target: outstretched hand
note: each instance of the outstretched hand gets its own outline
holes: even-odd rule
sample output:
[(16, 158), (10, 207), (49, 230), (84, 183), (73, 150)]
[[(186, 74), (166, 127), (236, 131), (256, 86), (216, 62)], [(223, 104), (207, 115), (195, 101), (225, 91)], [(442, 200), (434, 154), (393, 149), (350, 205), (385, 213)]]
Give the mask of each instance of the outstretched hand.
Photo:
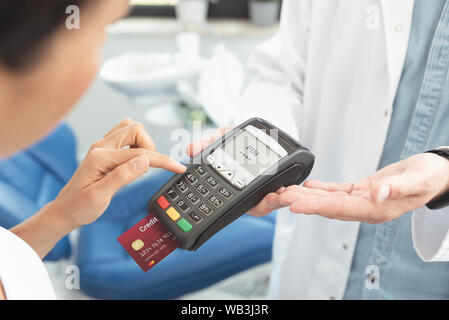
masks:
[(290, 210), (295, 213), (314, 214), (329, 218), (350, 221), (358, 221), (370, 223), (377, 223), (386, 222), (397, 218), (408, 212), (423, 206), (433, 199), (449, 190), (449, 161), (437, 155), (429, 153), (422, 153), (386, 167), (367, 178), (358, 181), (354, 183), (339, 183), (316, 181), (305, 182), (304, 187), (296, 186), (291, 186), (284, 192), (279, 195), (279, 202), (281, 206), (290, 206)]

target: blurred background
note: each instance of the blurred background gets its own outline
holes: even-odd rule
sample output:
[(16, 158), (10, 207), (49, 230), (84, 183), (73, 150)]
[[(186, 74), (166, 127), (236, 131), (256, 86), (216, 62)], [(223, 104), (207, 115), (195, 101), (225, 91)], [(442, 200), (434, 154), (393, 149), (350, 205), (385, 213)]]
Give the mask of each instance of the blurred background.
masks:
[[(249, 78), (245, 67), (251, 51), (257, 45), (275, 34), (278, 27), (279, 9), (282, 2), (275, 0), (138, 0), (130, 0), (133, 7), (130, 17), (110, 26), (108, 30), (109, 39), (104, 49), (103, 62), (110, 62), (110, 68), (100, 74), (87, 94), (67, 119), (75, 131), (80, 152), (87, 150), (93, 140), (100, 137), (113, 125), (126, 116), (147, 123), (147, 128), (156, 140), (163, 139), (158, 146), (161, 151), (170, 151), (170, 145), (166, 145), (166, 130), (181, 125), (188, 125), (180, 118), (206, 121), (207, 111), (217, 121), (216, 113), (224, 104), (231, 114), (233, 105)], [(181, 117), (178, 108), (180, 104), (193, 110), (188, 117)], [(173, 119), (166, 129), (158, 120), (162, 117)], [(145, 80), (145, 71), (154, 75), (155, 70), (160, 71), (160, 76)], [(198, 65), (192, 70), (173, 70), (193, 65)], [(185, 62), (175, 66), (177, 57)], [(176, 87), (181, 80), (181, 95)], [(137, 87), (141, 88), (143, 92), (132, 92)], [(209, 96), (211, 91), (215, 92), (214, 97)], [(198, 82), (203, 85), (198, 88)]]

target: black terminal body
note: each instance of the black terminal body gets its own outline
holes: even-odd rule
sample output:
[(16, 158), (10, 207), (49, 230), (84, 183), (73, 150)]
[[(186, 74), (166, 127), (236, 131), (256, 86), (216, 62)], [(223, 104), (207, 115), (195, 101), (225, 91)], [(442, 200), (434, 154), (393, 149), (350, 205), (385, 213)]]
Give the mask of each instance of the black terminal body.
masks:
[[(212, 144), (195, 157), (184, 174), (177, 174), (164, 185), (149, 201), (149, 212), (154, 213), (175, 236), (179, 242), (182, 249), (193, 251), (197, 249), (215, 234), (255, 206), (269, 193), (277, 191), (281, 186), (297, 185), (303, 182), (311, 172), (314, 162), (314, 155), (291, 137), (265, 120), (258, 118), (253, 118), (242, 124)], [(232, 146), (231, 141), (255, 141), (253, 136), (247, 132), (250, 128), (253, 133), (258, 130), (264, 133), (276, 132), (278, 136), (274, 139), (284, 152), (281, 156), (274, 152), (276, 164), (271, 166), (262, 174), (254, 175), (251, 181), (241, 178), (239, 171), (226, 169), (227, 164), (215, 159), (217, 154), (224, 154), (225, 147)], [(244, 150), (236, 150), (236, 154), (240, 157), (246, 157), (248, 152), (258, 155), (259, 150), (247, 145)], [(240, 132), (245, 132), (245, 138), (238, 138)], [(249, 170), (243, 170), (240, 172), (248, 174)]]

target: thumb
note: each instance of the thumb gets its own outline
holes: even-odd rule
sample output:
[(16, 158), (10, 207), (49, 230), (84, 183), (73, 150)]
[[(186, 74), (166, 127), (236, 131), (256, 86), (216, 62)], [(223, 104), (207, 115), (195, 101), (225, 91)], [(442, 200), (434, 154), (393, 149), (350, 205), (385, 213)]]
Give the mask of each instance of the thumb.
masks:
[(104, 178), (97, 183), (97, 187), (104, 191), (111, 197), (121, 188), (137, 179), (145, 173), (146, 173), (149, 168), (150, 163), (149, 159), (145, 156), (138, 156), (128, 161), (117, 167)]
[(387, 200), (399, 200), (409, 196), (420, 194), (422, 185), (419, 175), (413, 173), (407, 172), (398, 175), (394, 175), (385, 177), (374, 183), (372, 189), (371, 193), (371, 197), (372, 201), (377, 203), (381, 203)]

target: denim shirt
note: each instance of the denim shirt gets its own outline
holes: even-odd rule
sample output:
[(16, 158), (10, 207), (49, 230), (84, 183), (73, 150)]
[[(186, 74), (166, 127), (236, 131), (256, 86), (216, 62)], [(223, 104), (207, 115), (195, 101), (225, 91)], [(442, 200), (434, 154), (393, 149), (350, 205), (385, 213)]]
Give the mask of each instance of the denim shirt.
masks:
[[(415, 4), (408, 50), (394, 105), (392, 118), (379, 169), (415, 154), (444, 145), (449, 145), (449, 85), (448, 81), (449, 61), (449, 0), (415, 0)], [(350, 273), (344, 297), (346, 299), (449, 299), (449, 263), (445, 262), (426, 263), (419, 258), (413, 247), (411, 232), (411, 212), (391, 222), (375, 225), (361, 224)], [(379, 271), (371, 274), (372, 270)]]

